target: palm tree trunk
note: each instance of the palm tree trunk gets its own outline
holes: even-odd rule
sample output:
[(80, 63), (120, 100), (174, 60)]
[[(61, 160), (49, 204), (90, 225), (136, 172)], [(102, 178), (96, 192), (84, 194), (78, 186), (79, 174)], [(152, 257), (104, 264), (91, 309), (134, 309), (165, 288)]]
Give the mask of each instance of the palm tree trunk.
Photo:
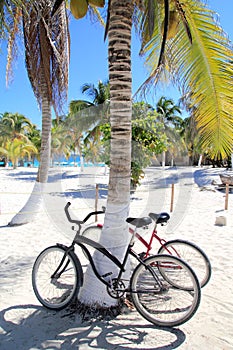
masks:
[(43, 88), (42, 107), (42, 125), (41, 144), (40, 159), (40, 163), (37, 176), (37, 182), (44, 183), (46, 183), (48, 179), (48, 173), (50, 165), (51, 151), (51, 126), (52, 122), (51, 109), (51, 105), (48, 96), (46, 83), (44, 83), (42, 87)]
[[(131, 89), (132, 85), (131, 68), (131, 37), (133, 6), (131, 0), (111, 0), (110, 7), (109, 30), (108, 34), (109, 44), (108, 52), (109, 58), (110, 109), (111, 139), (110, 172), (107, 203), (105, 219), (100, 242), (110, 249), (112, 253), (121, 260), (129, 239), (128, 227), (126, 221), (129, 212), (130, 196), (131, 151), (131, 122), (132, 110)], [(80, 301), (85, 304), (95, 303), (105, 307), (116, 305), (117, 301), (109, 296), (106, 291), (106, 287), (97, 280), (93, 274), (91, 269), (88, 269), (85, 276), (84, 285), (79, 296)], [(111, 279), (115, 277), (117, 270), (108, 259), (97, 253), (95, 259), (99, 270), (104, 273), (112, 271)], [(129, 271), (127, 271), (126, 279)]]
[(166, 153), (164, 150), (162, 153), (162, 167), (165, 168), (166, 158)]
[(51, 123), (52, 119), (51, 114), (51, 106), (48, 98), (47, 87), (46, 83), (41, 82), (41, 89), (43, 89), (42, 108), (42, 134), (41, 141), (40, 164), (38, 169), (37, 178), (33, 190), (31, 194), (23, 208), (12, 218), (8, 225), (10, 226), (21, 225), (30, 222), (35, 218), (36, 214), (40, 213), (45, 185), (43, 184), (47, 183), (48, 178), (48, 174), (50, 162), (51, 146)]

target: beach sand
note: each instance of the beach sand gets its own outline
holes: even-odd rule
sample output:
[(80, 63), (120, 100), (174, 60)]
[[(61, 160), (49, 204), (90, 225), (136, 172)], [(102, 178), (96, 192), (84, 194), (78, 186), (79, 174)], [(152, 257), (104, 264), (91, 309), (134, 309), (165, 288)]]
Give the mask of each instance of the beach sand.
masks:
[[(167, 349), (204, 350), (208, 349), (219, 350), (233, 349), (233, 329), (232, 325), (233, 313), (233, 266), (232, 262), (233, 240), (233, 193), (229, 194), (228, 210), (225, 210), (225, 192), (217, 190), (212, 181), (220, 182), (219, 174), (223, 169), (201, 168), (149, 168), (141, 186), (131, 196), (131, 204), (130, 215), (135, 216), (146, 215), (150, 212), (171, 211), (171, 184), (174, 184), (174, 202), (169, 225), (157, 229), (167, 239), (182, 238), (196, 243), (207, 253), (212, 265), (212, 276), (210, 281), (202, 290), (201, 304), (193, 318), (183, 325), (172, 329), (159, 329), (145, 320), (134, 310), (108, 321), (99, 321), (81, 322), (79, 315), (69, 316), (67, 309), (57, 312), (47, 310), (40, 305), (35, 296), (31, 284), (31, 270), (35, 259), (42, 249), (57, 242), (69, 244), (74, 235), (66, 221), (63, 208), (67, 201), (72, 202), (72, 215), (82, 218), (95, 207), (96, 183), (99, 187), (98, 208), (106, 204), (108, 176), (104, 174), (104, 168), (88, 167), (81, 173), (79, 168), (67, 168), (51, 169), (48, 184), (43, 195), (43, 207), (33, 222), (22, 226), (8, 227), (7, 224), (26, 202), (33, 188), (37, 170), (32, 168), (0, 169), (0, 245), (1, 249), (0, 262), (0, 350), (59, 349), (65, 350), (74, 349), (152, 349), (163, 350)], [(216, 226), (216, 218), (222, 216), (226, 219), (226, 226)], [(98, 220), (103, 221), (100, 214)], [(160, 247), (155, 247), (155, 252)]]

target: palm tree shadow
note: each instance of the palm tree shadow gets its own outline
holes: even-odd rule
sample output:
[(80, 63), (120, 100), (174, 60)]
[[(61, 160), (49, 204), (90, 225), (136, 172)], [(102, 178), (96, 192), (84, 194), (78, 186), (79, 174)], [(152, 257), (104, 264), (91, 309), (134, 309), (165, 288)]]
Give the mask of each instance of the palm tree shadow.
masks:
[(141, 319), (135, 314), (122, 315), (123, 321), (120, 317), (106, 321), (94, 320), (87, 322), (82, 322), (80, 317), (76, 314), (70, 315), (67, 310), (57, 311), (52, 311), (33, 305), (15, 305), (0, 311), (0, 326), (2, 330), (0, 337), (1, 350), (15, 350), (16, 346), (19, 349), (43, 348), (68, 350), (73, 349), (85, 349), (89, 348), (100, 349), (116, 349), (124, 350), (128, 349), (163, 350), (171, 350), (180, 346), (185, 340), (185, 334), (181, 330), (174, 328), (157, 328), (153, 325), (146, 322), (142, 324)]

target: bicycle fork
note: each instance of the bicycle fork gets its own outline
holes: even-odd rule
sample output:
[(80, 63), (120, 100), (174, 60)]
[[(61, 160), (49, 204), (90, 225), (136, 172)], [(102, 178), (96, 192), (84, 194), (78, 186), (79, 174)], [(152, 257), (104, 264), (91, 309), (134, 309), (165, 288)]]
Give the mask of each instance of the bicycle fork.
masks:
[[(68, 266), (70, 262), (68, 258), (67, 261), (62, 269), (61, 268), (63, 265), (68, 255), (71, 250), (73, 251), (74, 250), (74, 246), (72, 244), (71, 246), (67, 248), (67, 247), (61, 244), (56, 244), (59, 246), (66, 249), (63, 256), (57, 268), (51, 276), (51, 279), (58, 279), (66, 269)], [(59, 273), (60, 268), (61, 270)]]
[[(155, 292), (161, 292), (167, 290), (167, 289), (160, 280), (157, 274), (154, 270), (153, 265), (147, 264), (146, 261), (141, 259), (140, 256), (131, 249), (130, 250), (130, 254), (138, 260), (152, 276), (154, 281), (154, 285), (157, 287), (152, 289), (154, 290), (149, 290), (149, 289), (145, 291), (146, 290), (141, 291), (143, 293), (147, 292), (150, 293), (154, 291)], [(131, 293), (138, 293), (139, 291), (136, 291), (130, 290)]]

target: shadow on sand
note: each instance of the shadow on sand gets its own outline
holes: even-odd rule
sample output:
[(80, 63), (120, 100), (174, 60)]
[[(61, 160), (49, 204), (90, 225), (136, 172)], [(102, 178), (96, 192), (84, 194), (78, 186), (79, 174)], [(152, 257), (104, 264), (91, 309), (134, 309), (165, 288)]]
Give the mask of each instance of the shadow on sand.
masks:
[(130, 349), (159, 350), (168, 350), (175, 349), (181, 345), (185, 340), (185, 334), (181, 330), (174, 328), (157, 328), (151, 324), (142, 322), (134, 312), (126, 315), (121, 315), (114, 319), (106, 321), (99, 321), (81, 322), (78, 315), (69, 315), (67, 310), (57, 311), (52, 311), (33, 305), (17, 305), (5, 309), (0, 312), (0, 326), (2, 330), (0, 333), (0, 338), (1, 350), (12, 350), (19, 349), (23, 350), (36, 349), (60, 349), (64, 350), (77, 349), (113, 349), (126, 350)]

